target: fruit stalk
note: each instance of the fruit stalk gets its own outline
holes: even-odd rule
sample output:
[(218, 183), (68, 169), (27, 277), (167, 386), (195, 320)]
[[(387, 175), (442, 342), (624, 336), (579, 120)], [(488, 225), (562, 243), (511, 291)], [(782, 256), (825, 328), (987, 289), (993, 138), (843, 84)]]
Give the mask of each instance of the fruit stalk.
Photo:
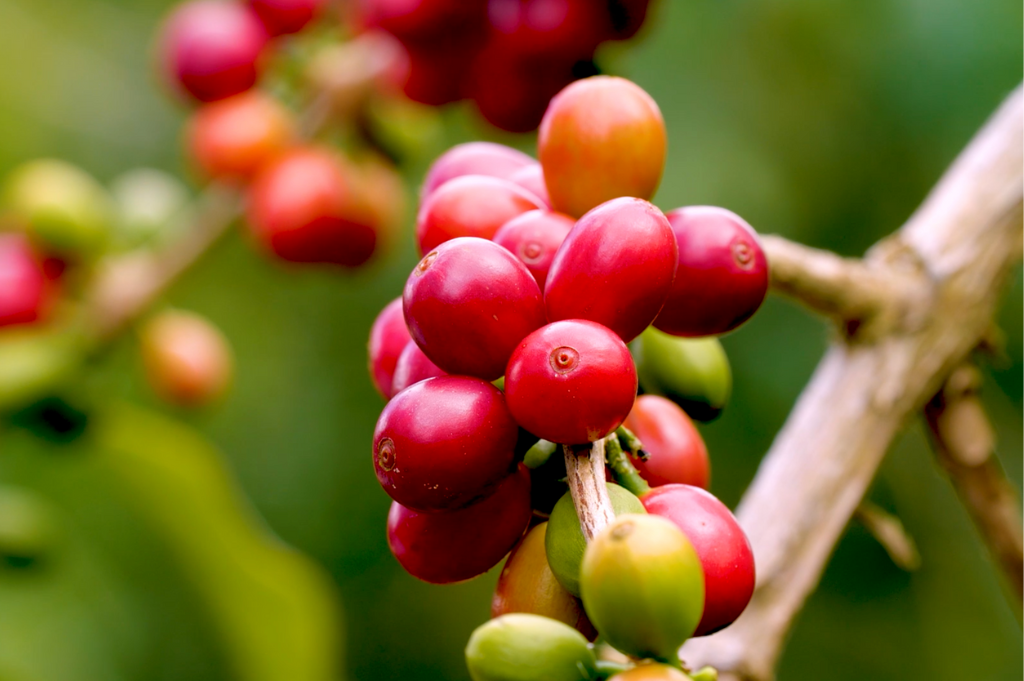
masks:
[(601, 439), (587, 445), (579, 446), (563, 445), (569, 490), (579, 519), (584, 537), (589, 542), (608, 524), (615, 518), (605, 484), (605, 440)]
[(606, 451), (608, 464), (611, 468), (618, 483), (632, 493), (639, 497), (643, 494), (650, 491), (650, 487), (630, 461), (620, 442), (618, 432), (606, 438)]

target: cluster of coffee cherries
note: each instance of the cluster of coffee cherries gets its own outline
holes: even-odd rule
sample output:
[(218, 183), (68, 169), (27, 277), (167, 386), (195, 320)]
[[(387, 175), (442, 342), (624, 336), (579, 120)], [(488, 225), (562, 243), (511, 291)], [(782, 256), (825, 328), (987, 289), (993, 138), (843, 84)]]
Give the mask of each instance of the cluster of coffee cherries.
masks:
[(413, 100), (436, 106), (466, 98), (473, 100), (484, 118), (497, 127), (517, 133), (536, 129), (550, 97), (577, 78), (595, 73), (593, 59), (596, 48), (605, 41), (628, 39), (637, 33), (647, 16), (648, 0), (360, 0), (354, 3), (354, 24), (368, 28), (382, 29), (399, 39), (407, 55), (407, 68), (403, 76), (404, 93)]
[[(24, 406), (17, 402), (18, 384), (55, 371), (77, 353), (88, 353), (92, 319), (83, 319), (80, 311), (85, 293), (93, 284), (104, 256), (160, 248), (177, 238), (195, 211), (187, 189), (174, 177), (155, 169), (136, 169), (119, 176), (107, 188), (83, 170), (62, 160), (40, 159), (25, 163), (5, 177), (0, 194), (0, 354), (6, 361), (0, 363), (0, 409)], [(146, 375), (155, 393), (175, 405), (198, 406), (222, 396), (231, 380), (231, 350), (221, 332), (202, 316), (183, 311), (167, 311), (152, 315), (140, 329), (140, 347)]]
[[(755, 233), (743, 219), (719, 207), (685, 207), (664, 214), (649, 202), (662, 174), (667, 142), (661, 113), (649, 94), (625, 79), (599, 76), (574, 82), (552, 99), (539, 129), (538, 161), (506, 147), (479, 142), (456, 146), (438, 159), (425, 177), (415, 237), (423, 257), (408, 278), (402, 297), (385, 307), (371, 330), (369, 356), (372, 379), (388, 401), (376, 425), (372, 452), (377, 479), (393, 500), (387, 524), (388, 544), (401, 565), (416, 578), (441, 585), (482, 575), (512, 551), (498, 582), (491, 622), (476, 630), (467, 649), (467, 664), (475, 681), (506, 679), (591, 679), (610, 673), (587, 642), (597, 636), (636, 660), (679, 662), (675, 652), (687, 637), (717, 631), (739, 617), (754, 589), (754, 567), (750, 544), (729, 510), (709, 492), (708, 452), (689, 416), (676, 403), (653, 393), (637, 397), (638, 372), (627, 342), (640, 342), (649, 384), (654, 385), (671, 341), (718, 335), (734, 329), (757, 310), (767, 290), (767, 264)], [(566, 458), (596, 446), (603, 445), (614, 480), (606, 488), (616, 520), (588, 543), (566, 482)], [(679, 385), (670, 374), (662, 385)]]
[(303, 141), (294, 113), (281, 101), (257, 87), (265, 68), (289, 37), (312, 24), (327, 3), (321, 0), (192, 0), (176, 7), (165, 21), (159, 37), (159, 51), (164, 74), (178, 92), (200, 105), (192, 116), (186, 134), (187, 152), (194, 168), (206, 179), (248, 188), (248, 222), (255, 240), (268, 252), (285, 261), (356, 267), (366, 263), (387, 239), (401, 217), (402, 183), (392, 167), (378, 155), (355, 160), (333, 147)]

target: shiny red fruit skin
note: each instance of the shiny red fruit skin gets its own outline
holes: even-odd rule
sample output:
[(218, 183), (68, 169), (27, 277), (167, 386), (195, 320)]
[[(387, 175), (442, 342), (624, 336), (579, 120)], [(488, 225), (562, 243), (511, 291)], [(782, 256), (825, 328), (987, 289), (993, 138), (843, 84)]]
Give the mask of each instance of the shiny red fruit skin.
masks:
[(295, 33), (301, 30), (315, 18), (322, 10), (327, 0), (248, 0), (248, 4), (259, 17), (269, 34), (276, 36), (286, 34)]
[(460, 0), (358, 0), (358, 12), (362, 15), (360, 23), (370, 27), (381, 28), (406, 41), (411, 40), (420, 40), (442, 33), (454, 36), (469, 32), (476, 33), (482, 28), (486, 13), (487, 2)]
[(644, 200), (632, 198), (618, 198), (601, 204), (581, 217), (554, 257), (545, 287), (545, 304), (549, 320), (587, 319), (611, 328), (627, 343), (650, 325), (661, 309), (674, 279), (678, 255), (675, 237), (667, 219), (656, 207)]
[(650, 456), (646, 461), (636, 458), (631, 458), (632, 463), (647, 483), (653, 487), (676, 483), (685, 484), (707, 489), (709, 483), (710, 469), (707, 448), (699, 432), (685, 412), (672, 401), (658, 395), (640, 395), (623, 425), (637, 436)]
[(269, 38), (257, 15), (244, 5), (224, 0), (192, 0), (175, 8), (164, 24), (161, 34), (161, 53), (169, 79), (197, 100), (206, 102), (221, 99), (247, 90), (255, 84), (259, 74), (259, 57)]
[(550, 267), (555, 254), (575, 224), (574, 220), (562, 214), (544, 210), (534, 210), (522, 214), (505, 223), (492, 238), (494, 242), (506, 248), (525, 264), (543, 291)]
[(466, 175), (449, 181), (436, 190), (423, 202), (416, 221), (416, 238), (421, 253), (425, 254), (448, 240), (458, 237), (476, 237), (490, 240), (501, 226), (510, 219), (527, 211), (543, 208), (542, 201), (519, 186), (502, 179), (478, 175)]
[(503, 375), (509, 358), (522, 339), (545, 323), (543, 304), (539, 287), (527, 268), (505, 248), (484, 239), (464, 237), (445, 242), (424, 257), (408, 278), (403, 295), (405, 317), (412, 337), (428, 357), (447, 373), (473, 376), (493, 381)]
[(306, 148), (289, 151), (258, 174), (250, 190), (248, 215), (251, 228), (256, 236), (266, 247), (283, 260), (304, 263), (327, 263), (354, 268), (364, 263), (372, 256), (377, 244), (377, 233), (369, 210), (355, 194), (352, 180), (339, 160), (328, 151), (316, 148)]
[(419, 348), (414, 341), (410, 340), (400, 355), (396, 364), (392, 383), (391, 396), (395, 395), (406, 388), (429, 378), (446, 375), (444, 371), (431, 361)]
[(766, 294), (769, 280), (768, 263), (754, 230), (740, 217), (726, 209), (709, 206), (695, 206), (676, 209), (666, 214), (679, 244), (677, 275), (662, 311), (653, 324), (659, 329), (675, 336), (695, 337), (722, 334), (734, 329), (751, 317), (760, 306)]
[(637, 374), (627, 347), (615, 333), (597, 323), (581, 320), (569, 320), (551, 323), (528, 336), (520, 343), (509, 362), (505, 377), (505, 393), (510, 411), (521, 426), (538, 437), (562, 444), (583, 444), (605, 437), (621, 425), (633, 406), (637, 389)]
[(489, 20), (493, 30), (493, 41), (515, 54), (537, 58), (557, 57), (574, 60), (589, 58), (608, 32), (609, 19), (606, 8), (591, 0), (492, 0), (489, 4)]
[(534, 162), (518, 170), (508, 178), (510, 181), (526, 189), (533, 194), (544, 201), (546, 206), (550, 208), (550, 201), (544, 179), (543, 174), (543, 169), (539, 163)]
[(528, 526), (532, 514), (529, 497), (530, 481), (528, 469), (520, 463), (516, 472), (505, 479), (491, 495), (464, 509), (442, 513), (416, 513), (396, 503), (392, 504), (387, 523), (388, 544), (392, 552), (405, 570), (418, 579), (435, 584), (445, 584), (466, 580), (483, 574), (499, 563), (518, 541)]
[(385, 407), (378, 420), (373, 438), (373, 461), (378, 480), (391, 498), (409, 509), (425, 512), (449, 510), (464, 506), (485, 495), (512, 470), (518, 428), (507, 407), (503, 393), (486, 381), (464, 376), (442, 376), (418, 383), (396, 394)]
[(500, 144), (488, 142), (470, 142), (454, 146), (436, 159), (427, 172), (420, 191), (421, 200), (425, 200), (439, 187), (449, 180), (466, 175), (481, 175), (510, 180), (519, 171), (536, 163), (531, 157), (515, 149)]
[(394, 376), (398, 360), (411, 338), (405, 322), (401, 296), (387, 304), (379, 314), (371, 328), (368, 344), (368, 366), (371, 379), (378, 392), (387, 399), (397, 392), (392, 389)]
[(755, 586), (755, 570), (753, 553), (748, 539), (727, 507), (709, 492), (690, 485), (671, 484), (656, 488), (642, 496), (641, 500), (648, 513), (664, 517), (679, 527), (691, 542), (696, 550), (704, 570), (706, 591), (704, 612), (695, 634), (699, 636), (713, 633), (732, 623), (743, 611), (749, 602)]
[(16, 233), (0, 234), (0, 327), (36, 322), (45, 315), (48, 307), (50, 283), (41, 260), (36, 254), (25, 235)]

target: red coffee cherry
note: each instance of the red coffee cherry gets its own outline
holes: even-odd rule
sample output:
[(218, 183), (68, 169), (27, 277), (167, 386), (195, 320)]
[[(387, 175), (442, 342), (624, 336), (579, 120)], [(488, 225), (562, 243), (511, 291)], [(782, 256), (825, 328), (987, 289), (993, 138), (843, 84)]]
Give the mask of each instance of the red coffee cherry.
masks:
[(520, 463), (515, 474), (506, 477), (491, 495), (466, 508), (442, 513), (418, 513), (402, 506), (396, 502), (392, 504), (387, 523), (388, 542), (390, 549), (404, 569), (417, 579), (436, 584), (453, 583), (479, 576), (499, 563), (521, 537), (532, 516), (529, 499), (530, 480), (528, 470)]
[(266, 31), (256, 14), (244, 5), (224, 0), (193, 0), (175, 7), (161, 29), (161, 53), (169, 78), (195, 99), (205, 102), (221, 99), (248, 90), (256, 83), (259, 73), (259, 58), (268, 38)]
[(621, 198), (604, 203), (580, 218), (554, 257), (545, 287), (545, 304), (549, 320), (572, 319), (587, 319), (607, 326), (629, 342), (647, 328), (659, 313), (674, 279), (678, 255), (675, 237), (667, 219), (655, 206), (641, 199)]
[(427, 512), (460, 508), (489, 493), (512, 470), (518, 427), (507, 408), (503, 392), (485, 381), (465, 376), (442, 376), (418, 383), (395, 395), (385, 407), (378, 420), (373, 439), (373, 461), (378, 480), (392, 498), (407, 508)]
[(182, 311), (162, 312), (146, 323), (140, 333), (141, 354), (149, 383), (158, 396), (173, 404), (189, 407), (202, 406), (220, 397), (229, 388), (233, 367), (232, 353), (227, 340), (217, 327), (200, 315)]
[(528, 211), (543, 208), (541, 200), (522, 188), (508, 181), (492, 177), (470, 175), (456, 178), (447, 182), (429, 195), (423, 203), (416, 219), (416, 237), (421, 253), (425, 254), (442, 243), (457, 237), (477, 237), (490, 240), (505, 222), (518, 215)]
[(708, 206), (695, 206), (676, 209), (667, 214), (679, 246), (677, 275), (663, 309), (654, 323), (657, 328), (672, 335), (691, 337), (722, 334), (736, 328), (752, 316), (760, 306), (766, 294), (769, 282), (768, 263), (754, 230), (740, 217), (726, 209)]
[(491, 0), (488, 6), (488, 16), (493, 32), (492, 40), (515, 54), (537, 58), (559, 57), (573, 61), (590, 57), (599, 43), (606, 37), (609, 19), (604, 8), (590, 0)]
[(499, 577), (492, 600), (491, 617), (496, 618), (509, 613), (529, 613), (557, 620), (575, 628), (590, 640), (597, 638), (597, 632), (587, 618), (580, 602), (562, 587), (549, 567), (545, 547), (545, 538), (548, 522), (533, 527), (512, 551)]
[(522, 214), (505, 223), (492, 238), (494, 242), (506, 248), (525, 264), (543, 291), (550, 267), (556, 252), (576, 222), (566, 215), (543, 210), (534, 210)]
[(44, 318), (48, 310), (51, 297), (50, 285), (41, 259), (34, 251), (28, 240), (23, 234), (16, 233), (0, 234), (0, 327), (18, 324), (32, 323)]
[(249, 5), (258, 16), (269, 34), (275, 36), (299, 32), (317, 16), (326, 4), (326, 0), (248, 0)]
[(392, 389), (394, 375), (399, 357), (411, 339), (404, 317), (401, 296), (392, 301), (381, 311), (371, 327), (368, 345), (368, 366), (371, 379), (378, 392), (388, 400), (396, 391)]
[(650, 456), (646, 461), (636, 458), (631, 459), (641, 476), (653, 487), (676, 483), (691, 485), (707, 489), (710, 475), (707, 449), (701, 435), (685, 412), (671, 400), (655, 395), (641, 395), (637, 399), (624, 425), (637, 436)]
[(404, 40), (420, 40), (441, 34), (457, 35), (471, 28), (482, 28), (487, 10), (487, 3), (462, 0), (359, 0), (360, 23), (368, 27), (381, 28)]
[(407, 281), (403, 296), (405, 316), (413, 339), (435, 364), (450, 374), (459, 374), (494, 380), (503, 375), (509, 358), (522, 339), (545, 323), (543, 305), (539, 287), (527, 268), (506, 249), (484, 239), (465, 237), (448, 240), (426, 255), (414, 269)]
[(411, 43), (404, 44), (406, 55), (406, 70), (401, 86), (405, 95), (413, 101), (433, 106), (439, 106), (463, 99), (462, 85), (476, 51), (475, 46), (466, 44), (464, 41), (453, 38), (448, 40)]
[(221, 179), (250, 179), (260, 169), (291, 145), (295, 137), (294, 124), (290, 112), (273, 98), (257, 91), (251, 91), (202, 106), (194, 115), (187, 131), (187, 146), (195, 163), (206, 177)]
[(316, 148), (292, 149), (258, 174), (250, 190), (248, 216), (250, 225), (256, 237), (271, 251), (283, 260), (306, 263), (329, 263), (349, 267), (360, 266), (371, 257), (378, 242), (371, 209), (357, 194), (351, 173), (337, 156), (327, 150)]
[(653, 489), (640, 499), (649, 513), (667, 518), (682, 530), (697, 551), (705, 576), (706, 597), (702, 618), (694, 635), (705, 635), (713, 633), (731, 624), (743, 611), (749, 602), (755, 586), (755, 570), (753, 553), (748, 539), (728, 508), (707, 491), (688, 485), (671, 484)]
[(541, 438), (564, 444), (582, 444), (605, 437), (621, 425), (633, 406), (637, 388), (637, 376), (628, 348), (615, 333), (597, 323), (579, 320), (551, 323), (526, 337), (518, 346), (510, 359), (505, 377), (506, 400), (513, 416), (522, 427)]
[(391, 396), (395, 395), (406, 388), (429, 378), (445, 375), (445, 372), (435, 365), (419, 348), (414, 341), (410, 340), (399, 357), (395, 368)]
[(627, 196), (650, 199), (658, 187), (663, 169), (667, 146), (665, 126), (658, 106), (648, 94), (630, 81), (618, 77), (596, 76), (572, 83), (551, 100), (539, 129), (538, 151), (553, 208), (573, 216), (579, 216), (598, 205), (613, 198)]
[(534, 162), (518, 170), (508, 178), (510, 181), (524, 188), (536, 196), (544, 201), (546, 205), (550, 206), (550, 201), (544, 179), (542, 167), (539, 163)]
[(454, 146), (436, 159), (428, 171), (420, 191), (421, 199), (425, 201), (427, 197), (443, 184), (452, 179), (467, 175), (481, 175), (510, 180), (516, 172), (535, 163), (531, 157), (510, 147), (490, 142), (470, 142)]

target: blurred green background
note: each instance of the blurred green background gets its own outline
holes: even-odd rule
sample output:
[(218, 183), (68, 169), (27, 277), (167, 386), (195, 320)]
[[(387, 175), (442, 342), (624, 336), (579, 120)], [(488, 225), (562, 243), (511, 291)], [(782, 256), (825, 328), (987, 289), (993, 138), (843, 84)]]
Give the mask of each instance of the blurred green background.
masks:
[[(600, 54), (602, 68), (635, 80), (658, 100), (668, 124), (671, 154), (656, 202), (665, 210), (684, 204), (719, 204), (740, 213), (759, 230), (855, 256), (904, 222), (960, 149), (1023, 75), (1020, 0), (661, 0), (639, 40)], [(368, 448), (381, 401), (365, 371), (365, 342), (378, 309), (398, 294), (415, 257), (410, 237), (386, 258), (355, 274), (283, 267), (259, 257), (237, 231), (170, 292), (167, 303), (205, 313), (227, 333), (237, 354), (237, 384), (224, 404), (199, 414), (174, 414), (200, 429), (221, 450), (244, 493), (276, 534), (323, 565), (336, 582), (344, 606), (346, 670), (351, 679), (465, 679), (462, 651), (471, 630), (487, 618), (496, 572), (449, 588), (424, 585), (403, 573), (386, 548), (384, 526), (389, 500), (375, 481)], [(799, 618), (781, 663), (780, 679), (1021, 679), (1022, 636), (991, 563), (950, 486), (934, 465), (920, 423), (913, 423), (888, 456), (870, 498), (900, 516), (923, 554), (920, 571), (903, 573), (860, 526), (849, 527), (818, 589)], [(105, 181), (134, 166), (152, 166), (187, 175), (178, 139), (186, 111), (164, 95), (150, 73), (149, 40), (168, 0), (0, 0), (0, 174), (27, 159), (50, 155), (79, 164)], [(23, 613), (0, 613), (0, 632), (62, 623), (85, 632), (77, 663), (37, 665), (39, 679), (227, 679), (221, 652), (205, 637), (195, 604), (181, 598), (157, 541), (113, 509), (103, 475), (64, 473), (20, 477), (74, 516), (74, 544), (92, 586), (33, 596), (25, 586), (0, 583), (0, 593), (17, 593)], [(713, 461), (712, 491), (733, 507), (828, 343), (828, 326), (788, 302), (771, 297), (751, 322), (723, 340), (733, 363), (736, 391), (722, 418), (703, 429)], [(1019, 490), (1022, 476), (1022, 281), (1019, 267), (1001, 313), (1007, 357), (985, 365), (984, 399), (996, 426), (1002, 463)], [(410, 201), (430, 159), (451, 143), (485, 136), (532, 150), (534, 138), (498, 136), (463, 109), (448, 110), (404, 165)], [(126, 337), (98, 370), (109, 394), (162, 410), (143, 385), (133, 337)], [(12, 655), (71, 656), (57, 628), (48, 646), (0, 633), (0, 661)], [(0, 442), (0, 457), (13, 458), (10, 446)]]

